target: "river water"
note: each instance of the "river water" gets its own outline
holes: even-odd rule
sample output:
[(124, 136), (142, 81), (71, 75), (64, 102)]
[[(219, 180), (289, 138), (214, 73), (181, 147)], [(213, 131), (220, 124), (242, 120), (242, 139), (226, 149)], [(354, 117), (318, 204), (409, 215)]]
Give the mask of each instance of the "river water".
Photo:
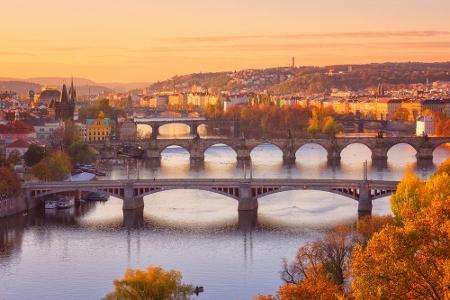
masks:
[[(100, 299), (113, 288), (112, 281), (121, 277), (127, 268), (144, 268), (151, 265), (182, 271), (184, 282), (204, 286), (205, 290), (197, 299), (250, 299), (258, 293), (275, 293), (281, 283), (279, 275), (282, 258), (292, 259), (298, 247), (321, 236), (324, 230), (337, 223), (354, 223), (357, 218), (357, 203), (353, 200), (326, 192), (310, 191), (289, 191), (260, 198), (258, 214), (238, 214), (236, 201), (220, 195), (194, 190), (172, 190), (145, 197), (145, 209), (141, 211), (123, 213), (120, 199), (111, 198), (105, 203), (83, 204), (69, 210), (48, 212), (41, 208), (29, 214), (0, 219), (0, 299)], [(252, 153), (253, 165), (253, 177), (304, 178), (362, 178), (362, 162), (369, 159), (369, 179), (400, 180), (407, 167), (426, 179), (437, 165), (450, 156), (450, 148), (443, 146), (435, 150), (433, 165), (417, 166), (413, 149), (407, 145), (397, 145), (389, 153), (388, 165), (383, 167), (370, 166), (370, 149), (356, 143), (346, 148), (342, 154), (342, 161), (339, 167), (327, 166), (325, 150), (316, 145), (307, 145), (298, 151), (296, 165), (290, 168), (283, 167), (281, 151), (271, 145), (258, 146)], [(236, 167), (235, 152), (226, 146), (214, 146), (206, 152), (204, 169), (200, 171), (189, 170), (189, 155), (180, 148), (169, 148), (164, 151), (161, 168), (153, 169), (141, 164), (137, 173), (135, 166), (127, 173), (125, 167), (116, 166), (108, 173), (108, 178), (139, 178), (226, 177), (243, 177), (243, 170)], [(374, 201), (374, 214), (390, 214), (388, 197)]]

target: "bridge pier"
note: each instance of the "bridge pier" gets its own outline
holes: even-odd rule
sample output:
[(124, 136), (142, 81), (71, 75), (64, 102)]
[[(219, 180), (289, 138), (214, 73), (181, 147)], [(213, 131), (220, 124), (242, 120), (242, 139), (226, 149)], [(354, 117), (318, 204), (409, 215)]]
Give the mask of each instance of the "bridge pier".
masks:
[(333, 151), (329, 151), (327, 157), (328, 163), (332, 165), (339, 165), (341, 160), (341, 157), (340, 152), (339, 152), (335, 150), (331, 150)]
[(248, 182), (244, 182), (240, 184), (239, 193), (239, 201), (238, 210), (241, 211), (248, 211), (257, 210), (258, 206), (257, 196), (253, 196), (252, 191), (251, 184), (248, 180)]
[(295, 165), (296, 158), (295, 153), (290, 152), (292, 151), (288, 151), (283, 153), (283, 164), (287, 166), (291, 166)]
[(123, 227), (127, 228), (128, 229), (135, 229), (142, 228), (144, 223), (143, 208), (143, 207), (139, 208), (130, 210), (123, 210)]
[(204, 156), (191, 156), (190, 159), (190, 168), (194, 170), (198, 170), (204, 167)]
[(125, 198), (123, 201), (123, 210), (132, 210), (139, 209), (144, 207), (144, 203), (143, 198), (136, 198), (133, 197), (129, 198)]
[(253, 210), (247, 211), (242, 210), (238, 211), (238, 225), (240, 230), (244, 232), (249, 232), (253, 230), (256, 226), (257, 220), (257, 210)]
[(377, 145), (371, 149), (372, 153), (372, 162), (376, 164), (382, 164), (385, 162), (387, 163), (388, 158), (387, 154), (389, 147), (385, 145)]
[(237, 162), (237, 166), (239, 167), (243, 167), (245, 163), (246, 166), (250, 166), (251, 162), (251, 158), (249, 149), (245, 147), (238, 147), (236, 150), (237, 154), (237, 158), (236, 156)]
[(196, 136), (198, 133), (198, 125), (196, 124), (190, 124), (190, 134), (194, 136)]
[(135, 197), (134, 195), (134, 191), (133, 184), (128, 182), (125, 186), (124, 190), (123, 203), (123, 210), (132, 210), (145, 207), (144, 206), (144, 202), (142, 197)]
[(417, 152), (416, 157), (417, 161), (421, 160), (422, 161), (433, 161), (433, 150), (435, 149), (428, 147), (422, 147), (418, 149), (416, 149)]
[(152, 130), (151, 137), (154, 138), (158, 137), (159, 135), (159, 129), (160, 125), (156, 124), (154, 124), (151, 126)]
[(367, 182), (361, 182), (359, 186), (358, 211), (359, 215), (369, 215), (371, 214), (373, 205), (370, 196), (370, 192), (369, 183)]
[(146, 164), (150, 166), (151, 167), (160, 167), (161, 163), (161, 154), (159, 150), (160, 149), (151, 148), (146, 150), (146, 156), (145, 158)]

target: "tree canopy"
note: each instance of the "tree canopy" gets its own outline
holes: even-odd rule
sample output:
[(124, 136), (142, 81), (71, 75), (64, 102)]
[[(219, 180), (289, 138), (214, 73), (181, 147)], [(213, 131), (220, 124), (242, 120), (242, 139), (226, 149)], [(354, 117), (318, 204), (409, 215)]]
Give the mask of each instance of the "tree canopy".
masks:
[(35, 165), (41, 161), (44, 157), (45, 153), (45, 148), (36, 144), (31, 144), (28, 149), (24, 154), (24, 160), (26, 165), (30, 167), (31, 167)]
[(49, 156), (42, 160), (34, 166), (32, 170), (32, 174), (37, 178), (41, 180), (61, 180), (71, 173), (72, 167), (72, 163), (70, 157), (65, 153), (61, 151), (53, 151)]
[(391, 197), (391, 206), (396, 218), (371, 216), (358, 220), (357, 232), (347, 231), (330, 231), (320, 240), (307, 244), (299, 249), (295, 261), (291, 264), (283, 262), (282, 278), (285, 282), (279, 289), (276, 296), (266, 295), (257, 296), (255, 300), (332, 299), (354, 299), (358, 300), (375, 299), (450, 299), (450, 160), (441, 165), (433, 176), (427, 181), (423, 181), (412, 173), (407, 173)]
[(133, 270), (129, 269), (125, 274), (123, 279), (114, 281), (115, 290), (106, 296), (105, 300), (178, 300), (189, 299), (189, 296), (193, 294), (194, 288), (190, 285), (186, 285), (181, 282), (182, 276), (180, 272), (172, 270), (166, 271), (159, 267), (155, 266), (151, 266), (144, 270)]

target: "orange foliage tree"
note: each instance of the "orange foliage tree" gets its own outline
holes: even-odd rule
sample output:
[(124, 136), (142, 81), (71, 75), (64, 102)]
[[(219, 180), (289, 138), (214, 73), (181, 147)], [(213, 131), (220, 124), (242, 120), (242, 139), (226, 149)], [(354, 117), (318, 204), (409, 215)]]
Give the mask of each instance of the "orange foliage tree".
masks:
[(189, 296), (193, 294), (194, 290), (191, 285), (186, 285), (181, 283), (182, 276), (180, 272), (172, 270), (166, 271), (159, 267), (151, 266), (145, 270), (128, 270), (125, 274), (123, 279), (114, 281), (115, 290), (106, 296), (105, 300), (146, 300), (150, 299), (155, 300), (176, 300), (189, 299)]
[(19, 179), (16, 174), (11, 168), (3, 166), (1, 166), (0, 169), (0, 199), (16, 194), (20, 191), (21, 184)]
[[(354, 249), (352, 264), (352, 293), (355, 299), (449, 299), (450, 293), (449, 267), (450, 260), (450, 175), (447, 168), (443, 168), (433, 176), (426, 183), (411, 175), (407, 176), (391, 199), (391, 203), (398, 222), (387, 226), (368, 241), (367, 246), (358, 246)], [(450, 164), (448, 160), (445, 165)]]

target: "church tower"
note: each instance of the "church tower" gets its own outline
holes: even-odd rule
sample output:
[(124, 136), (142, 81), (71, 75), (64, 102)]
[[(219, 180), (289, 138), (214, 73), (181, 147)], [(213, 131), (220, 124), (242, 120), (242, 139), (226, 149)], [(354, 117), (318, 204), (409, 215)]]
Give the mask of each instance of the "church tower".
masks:
[(60, 101), (54, 103), (55, 109), (55, 119), (61, 121), (72, 120), (74, 119), (75, 97), (75, 90), (73, 86), (73, 80), (71, 86), (69, 94), (68, 92), (65, 83), (63, 84)]

